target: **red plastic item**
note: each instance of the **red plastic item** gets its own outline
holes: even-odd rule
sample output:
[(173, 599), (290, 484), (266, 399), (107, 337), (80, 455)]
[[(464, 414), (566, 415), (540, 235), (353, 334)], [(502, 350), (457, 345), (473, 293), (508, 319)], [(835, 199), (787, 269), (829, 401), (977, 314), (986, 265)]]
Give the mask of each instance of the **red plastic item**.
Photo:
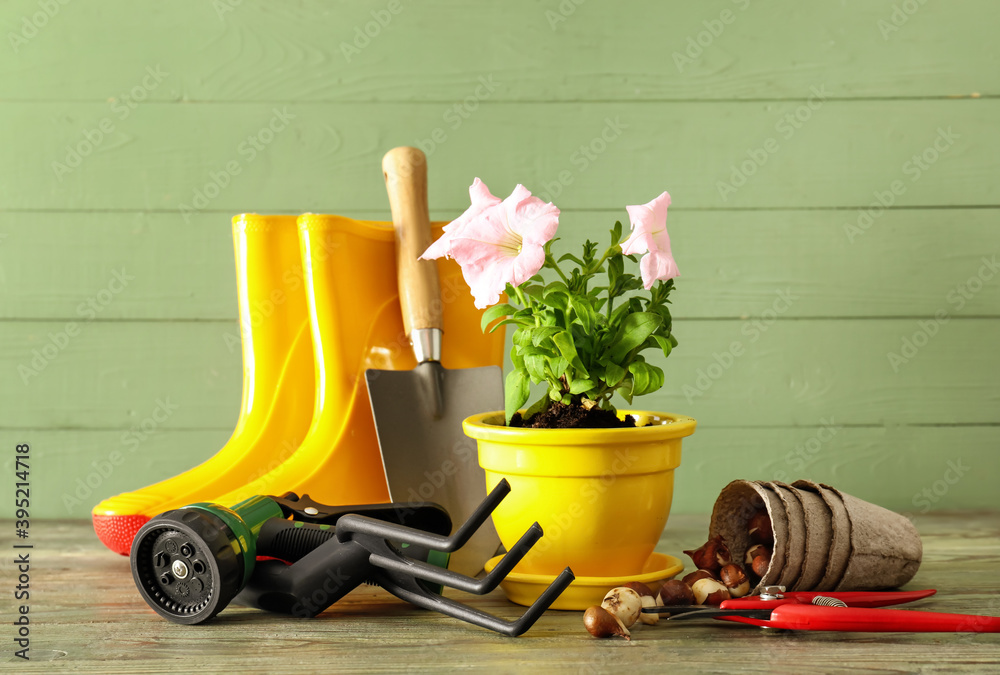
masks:
[(798, 630), (816, 630), (874, 632), (946, 632), (995, 633), (1000, 632), (1000, 617), (996, 617), (903, 610), (854, 607), (841, 608), (804, 604), (785, 604), (775, 607), (769, 620), (756, 619), (736, 616), (719, 618), (726, 620), (764, 627)]
[(135, 535), (142, 526), (151, 519), (148, 515), (103, 515), (95, 512), (92, 516), (94, 528), (99, 540), (111, 550), (123, 556), (129, 556), (132, 541)]
[(872, 592), (863, 591), (849, 592), (784, 592), (781, 598), (771, 599), (763, 599), (758, 596), (747, 597), (723, 601), (720, 609), (767, 609), (789, 604), (811, 604), (814, 597), (820, 596), (838, 599), (846, 603), (850, 607), (868, 608), (889, 606), (911, 602), (931, 596), (937, 592), (933, 590)]

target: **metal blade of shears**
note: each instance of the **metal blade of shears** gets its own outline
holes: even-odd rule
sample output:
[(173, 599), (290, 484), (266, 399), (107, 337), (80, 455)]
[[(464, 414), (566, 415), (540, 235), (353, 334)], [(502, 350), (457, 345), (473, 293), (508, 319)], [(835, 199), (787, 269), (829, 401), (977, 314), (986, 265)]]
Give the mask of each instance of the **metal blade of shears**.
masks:
[(688, 611), (682, 613), (671, 615), (667, 620), (687, 620), (709, 618), (721, 618), (730, 619), (743, 618), (756, 619), (765, 621), (769, 620), (774, 608), (743, 609), (703, 608), (698, 610)]

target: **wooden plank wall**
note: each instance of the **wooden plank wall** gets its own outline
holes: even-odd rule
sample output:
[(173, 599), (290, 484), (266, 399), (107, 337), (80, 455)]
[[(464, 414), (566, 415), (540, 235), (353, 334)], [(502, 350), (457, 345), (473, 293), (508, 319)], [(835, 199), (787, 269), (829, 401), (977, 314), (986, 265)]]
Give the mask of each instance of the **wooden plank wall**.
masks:
[[(730, 478), (814, 478), (902, 511), (995, 506), (1000, 438), (1000, 280), (996, 260), (1000, 247), (1000, 59), (995, 36), (1000, 7), (994, 0), (797, 2), (745, 0), (585, 2), (581, 0), (278, 2), (223, 0), (60, 2), (5, 0), (0, 5), (0, 148), (0, 373), (0, 447), (6, 469), (16, 440), (35, 445), (35, 516), (84, 518), (97, 499), (171, 475), (211, 455), (226, 440), (238, 413), (241, 378), (240, 350), (227, 347), (225, 335), (238, 335), (229, 218), (238, 212), (330, 212), (385, 219), (388, 212), (379, 167), (381, 155), (395, 144), (419, 144), (429, 153), (432, 215), (447, 220), (465, 208), (470, 180), (478, 174), (500, 195), (520, 182), (560, 205), (566, 245), (602, 236), (628, 203), (642, 203), (667, 188), (673, 196), (669, 225), (680, 269), (674, 308), (680, 346), (666, 364), (668, 385), (642, 405), (690, 414), (700, 422), (677, 476), (676, 511), (703, 512)], [(178, 409), (123, 465), (77, 501), (78, 481), (124, 444), (127, 433), (167, 397)], [(25, 380), (17, 371), (72, 320), (82, 329), (38, 375)], [(242, 169), (203, 208), (181, 211), (231, 160)], [(92, 316), (83, 308), (122, 271), (135, 278)], [(242, 144), (279, 114), (286, 128), (253, 154)], [(69, 149), (89, 138), (95, 150), (79, 158)]]

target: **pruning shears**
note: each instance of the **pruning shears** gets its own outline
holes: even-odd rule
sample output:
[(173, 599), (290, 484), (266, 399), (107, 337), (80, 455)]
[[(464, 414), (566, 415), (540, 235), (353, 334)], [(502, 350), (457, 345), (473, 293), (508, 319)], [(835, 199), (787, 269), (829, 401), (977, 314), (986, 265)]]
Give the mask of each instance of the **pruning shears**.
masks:
[(1000, 617), (914, 611), (882, 608), (926, 598), (937, 593), (934, 589), (912, 591), (824, 593), (820, 592), (786, 592), (782, 586), (766, 586), (760, 596), (724, 600), (719, 607), (706, 608), (702, 606), (664, 606), (642, 608), (643, 613), (670, 613), (669, 620), (687, 620), (709, 618), (779, 629), (882, 632), (1000, 632)]

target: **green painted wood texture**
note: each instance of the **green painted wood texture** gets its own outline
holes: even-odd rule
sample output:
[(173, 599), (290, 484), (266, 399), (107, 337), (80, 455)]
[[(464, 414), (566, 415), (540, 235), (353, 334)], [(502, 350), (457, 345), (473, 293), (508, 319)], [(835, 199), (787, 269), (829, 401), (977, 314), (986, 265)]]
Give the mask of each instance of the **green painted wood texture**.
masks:
[[(1000, 75), (993, 38), (998, 9), (991, 0), (958, 0), (948, 3), (925, 2), (898, 27), (893, 22), (894, 2), (849, 0), (826, 4), (727, 0), (694, 3), (641, 0), (562, 3), (558, 0), (510, 0), (500, 3), (441, 0), (397, 3), (400, 10), (386, 22), (389, 0), (367, 2), (310, 0), (292, 3), (183, 0), (166, 4), (148, 0), (132, 3), (71, 3), (10, 60), (4, 60), (0, 98), (24, 100), (101, 100), (128, 90), (147, 65), (162, 64), (174, 78), (150, 98), (177, 101), (454, 101), (469, 94), (480, 75), (492, 73), (509, 84), (496, 98), (509, 101), (799, 98), (813, 85), (828, 80), (832, 92), (847, 98), (931, 97), (1000, 94)], [(21, 17), (39, 10), (34, 0), (6, 1), (5, 31), (21, 28)], [(703, 48), (694, 63), (675, 66), (675, 52), (688, 57), (689, 38)], [(732, 12), (731, 22), (718, 26), (721, 13)], [(380, 15), (385, 26), (367, 26)], [(364, 31), (377, 34), (365, 46)], [(13, 79), (27, 72), (26, 82)]]
[[(705, 512), (730, 478), (815, 478), (898, 510), (995, 507), (995, 477), (1000, 469), (1000, 278), (995, 257), (1000, 253), (1000, 57), (994, 38), (1000, 7), (991, 0), (916, 3), (909, 14), (891, 0), (812, 3), (715, 0), (700, 3), (522, 0), (500, 3), (428, 2), (69, 2), (42, 22), (37, 1), (0, 2), (0, 148), (0, 345), (0, 449), (27, 439), (36, 451), (36, 516), (85, 517), (97, 499), (169, 476), (210, 456), (227, 438), (238, 413), (241, 379), (236, 303), (230, 216), (240, 212), (323, 212), (388, 219), (379, 159), (390, 146), (416, 143), (429, 154), (431, 215), (446, 220), (463, 211), (471, 178), (479, 175), (500, 195), (519, 181), (562, 208), (560, 235), (568, 248), (603, 236), (629, 203), (642, 203), (667, 188), (673, 197), (669, 226), (680, 270), (674, 306), (679, 347), (665, 365), (668, 384), (641, 406), (692, 414), (700, 424), (677, 475), (676, 512)], [(38, 350), (61, 341), (69, 321), (79, 330), (36, 375), (23, 375)], [(139, 444), (131, 431), (164, 402), (177, 409)], [(79, 487), (117, 449), (128, 461), (84, 490)], [(129, 283), (104, 303), (116, 274)], [(0, 499), (8, 501), (9, 481), (0, 481)]]
[[(30, 149), (32, 162), (5, 163), (0, 171), (0, 199), (9, 208), (34, 209), (199, 210), (198, 193), (205, 194), (205, 207), (228, 213), (248, 211), (384, 209), (380, 164), (384, 148), (402, 144), (422, 145), (432, 164), (428, 197), (437, 208), (460, 212), (468, 204), (467, 186), (476, 174), (499, 192), (523, 181), (568, 209), (605, 209), (656, 194), (667, 184), (679, 208), (865, 208), (898, 180), (904, 193), (894, 199), (897, 206), (988, 206), (1000, 201), (1000, 185), (994, 180), (1000, 141), (993, 132), (1000, 114), (1000, 100), (826, 101), (787, 141), (775, 127), (806, 104), (800, 101), (662, 103), (600, 102), (494, 104), (484, 101), (467, 119), (449, 123), (449, 105), (439, 103), (147, 104), (119, 123), (109, 103), (11, 103), (0, 110), (0, 145)], [(113, 130), (73, 169), (75, 148), (100, 135), (103, 121)], [(277, 135), (266, 129), (273, 118), (294, 115)], [(912, 157), (926, 153), (936, 161), (916, 164)], [(733, 179), (734, 166), (747, 180)]]

